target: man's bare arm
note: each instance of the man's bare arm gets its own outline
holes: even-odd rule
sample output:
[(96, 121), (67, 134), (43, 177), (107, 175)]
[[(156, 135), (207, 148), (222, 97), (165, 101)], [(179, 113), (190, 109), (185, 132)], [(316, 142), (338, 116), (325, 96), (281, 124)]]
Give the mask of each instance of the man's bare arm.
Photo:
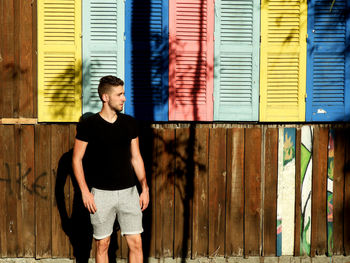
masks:
[(140, 204), (142, 211), (146, 209), (149, 203), (149, 189), (147, 183), (146, 176), (143, 159), (142, 158), (139, 147), (139, 141), (138, 136), (131, 141), (131, 162), (133, 166), (136, 175), (140, 183), (142, 188), (142, 192), (140, 195)]
[(94, 201), (94, 197), (90, 192), (87, 185), (85, 178), (84, 173), (82, 162), (85, 151), (88, 143), (77, 139), (75, 139), (73, 154), (72, 163), (73, 169), (76, 179), (81, 191), (84, 205), (89, 211), (91, 213), (95, 213), (96, 211), (96, 206)]

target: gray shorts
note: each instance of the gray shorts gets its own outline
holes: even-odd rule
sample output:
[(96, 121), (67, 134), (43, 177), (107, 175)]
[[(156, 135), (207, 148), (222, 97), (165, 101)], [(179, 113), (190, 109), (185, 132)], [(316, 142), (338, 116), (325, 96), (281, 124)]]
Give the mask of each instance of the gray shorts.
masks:
[(93, 228), (93, 235), (95, 239), (103, 239), (111, 235), (113, 231), (113, 226), (117, 215), (117, 217), (121, 231), (121, 235), (138, 234), (143, 232), (142, 223), (142, 213), (139, 202), (139, 195), (136, 186), (134, 186), (129, 188), (121, 190), (115, 190), (111, 191), (92, 188), (91, 192), (94, 196), (94, 200), (96, 205), (97, 210), (94, 214), (90, 214), (91, 221)]

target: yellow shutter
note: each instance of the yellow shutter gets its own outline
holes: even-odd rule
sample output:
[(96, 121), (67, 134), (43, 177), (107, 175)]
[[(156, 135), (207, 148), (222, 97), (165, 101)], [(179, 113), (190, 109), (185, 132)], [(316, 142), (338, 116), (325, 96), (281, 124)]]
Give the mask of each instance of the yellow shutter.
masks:
[(48, 121), (61, 122), (74, 122), (79, 120), (82, 105), (81, 100), (81, 0), (38, 0), (38, 121), (43, 122)]
[(305, 116), (306, 73), (306, 46), (307, 24), (307, 7), (306, 0), (262, 0), (261, 13), (261, 52), (260, 75), (260, 121), (305, 121)]

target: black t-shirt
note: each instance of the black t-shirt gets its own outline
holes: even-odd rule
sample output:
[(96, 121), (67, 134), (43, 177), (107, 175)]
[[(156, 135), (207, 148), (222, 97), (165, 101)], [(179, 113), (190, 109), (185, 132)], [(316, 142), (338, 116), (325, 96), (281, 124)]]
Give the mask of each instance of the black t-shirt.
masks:
[(136, 179), (131, 162), (131, 140), (138, 136), (138, 126), (136, 120), (130, 116), (118, 112), (117, 120), (112, 124), (103, 119), (98, 112), (90, 117), (78, 123), (76, 138), (83, 141), (88, 142), (85, 154), (83, 159), (83, 163), (85, 178), (89, 187), (93, 187), (104, 190), (119, 190), (131, 187), (136, 184)]

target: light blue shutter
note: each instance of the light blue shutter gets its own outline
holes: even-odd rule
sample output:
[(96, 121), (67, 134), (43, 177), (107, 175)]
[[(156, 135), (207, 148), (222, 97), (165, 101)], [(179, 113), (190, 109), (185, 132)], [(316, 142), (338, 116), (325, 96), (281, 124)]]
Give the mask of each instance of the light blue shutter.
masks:
[(260, 20), (259, 16), (260, 10), (260, 1), (256, 0), (243, 0), (235, 1), (215, 0), (215, 26), (214, 75), (214, 120), (258, 121), (258, 105), (259, 87), (259, 52)]
[(83, 3), (83, 113), (96, 112), (100, 110), (102, 105), (97, 90), (100, 78), (106, 75), (114, 75), (124, 80), (124, 1), (108, 0), (84, 0)]
[(349, 63), (349, 52), (345, 49), (349, 47), (350, 33), (349, 35), (350, 27), (349, 18), (345, 11), (350, 7), (349, 0), (337, 0), (333, 1), (325, 0), (311, 0), (308, 6), (308, 27), (307, 88), (306, 111), (306, 121), (343, 121), (350, 120), (350, 105), (349, 101), (350, 85), (349, 78), (350, 74)]
[(125, 73), (126, 77), (125, 89), (127, 98), (125, 112), (139, 119), (147, 120), (164, 121), (168, 121), (168, 23), (168, 11), (168, 0), (127, 0), (126, 5), (126, 20)]

